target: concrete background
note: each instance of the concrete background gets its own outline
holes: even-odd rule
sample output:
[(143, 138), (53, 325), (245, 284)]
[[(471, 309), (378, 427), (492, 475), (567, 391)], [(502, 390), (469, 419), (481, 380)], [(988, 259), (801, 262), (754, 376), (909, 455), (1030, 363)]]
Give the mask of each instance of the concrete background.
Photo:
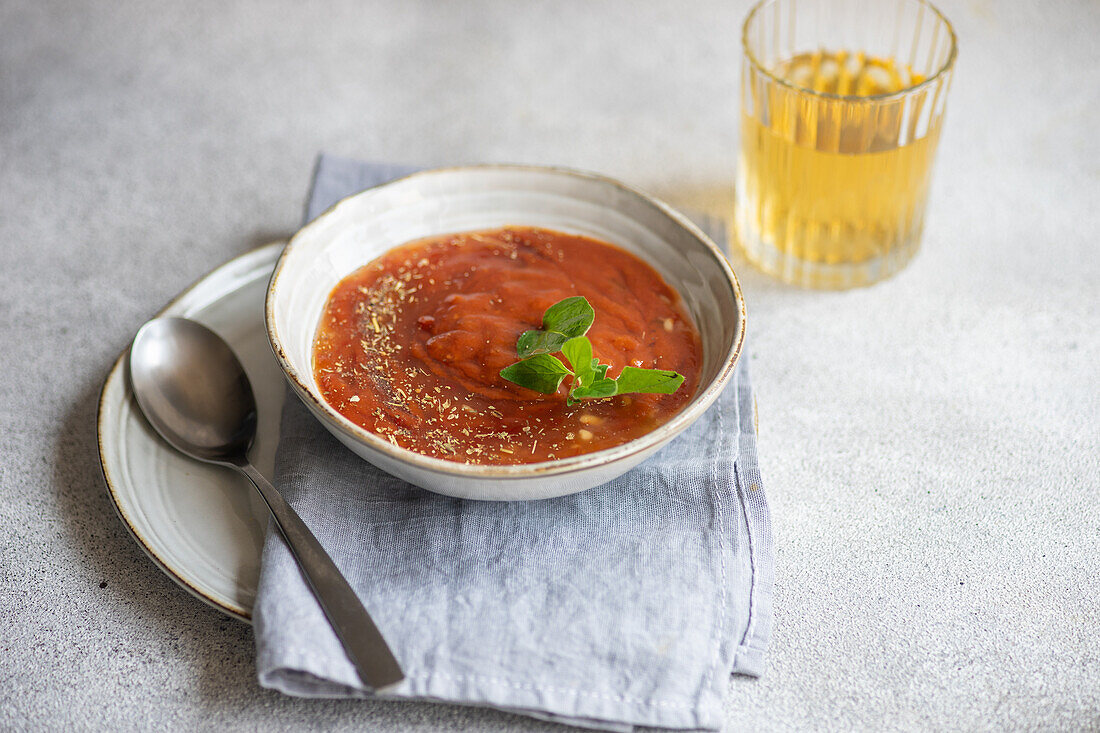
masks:
[[(316, 151), (425, 165), (491, 161), (553, 163), (605, 172), (685, 205), (728, 214), (737, 141), (738, 28), (747, 2), (250, 3), (42, 2), (6, 0), (0, 12), (0, 729), (110, 729), (553, 730), (557, 727), (491, 711), (422, 704), (296, 701), (256, 687), (251, 629), (199, 603), (162, 576), (126, 534), (105, 497), (95, 454), (94, 399), (110, 364), (142, 321), (193, 279), (228, 258), (295, 229)], [(1037, 2), (944, 1), (962, 47), (939, 155), (923, 251), (902, 275), (873, 288), (838, 294), (799, 291), (776, 284), (734, 258), (749, 301), (752, 363), (760, 414), (761, 458), (778, 540), (775, 633), (763, 679), (730, 681), (728, 730), (1100, 729), (1100, 305), (1100, 134), (1100, 4)]]

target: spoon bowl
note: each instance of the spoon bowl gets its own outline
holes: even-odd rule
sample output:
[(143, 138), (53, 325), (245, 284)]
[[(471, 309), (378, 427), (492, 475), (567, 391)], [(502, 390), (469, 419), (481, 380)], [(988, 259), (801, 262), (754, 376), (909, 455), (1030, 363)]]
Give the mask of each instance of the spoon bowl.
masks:
[(256, 401), (248, 377), (236, 356), (226, 342), (204, 326), (188, 319), (171, 317), (155, 319), (147, 323), (138, 331), (130, 351), (130, 374), (135, 396), (144, 414), (159, 434), (180, 452), (202, 461), (223, 463), (247, 453), (255, 437), (257, 421)]

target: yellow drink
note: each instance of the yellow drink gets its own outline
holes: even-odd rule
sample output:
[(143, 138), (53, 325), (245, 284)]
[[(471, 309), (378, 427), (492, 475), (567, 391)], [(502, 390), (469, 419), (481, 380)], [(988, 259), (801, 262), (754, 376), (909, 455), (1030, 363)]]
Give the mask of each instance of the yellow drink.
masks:
[[(740, 167), (738, 174), (739, 205), (737, 219), (742, 240), (756, 240), (756, 247), (746, 246), (747, 254), (764, 249), (754, 260), (769, 270), (768, 248), (806, 263), (829, 265), (862, 264), (886, 256), (911, 256), (920, 237), (933, 157), (939, 132), (938, 124), (917, 140), (898, 146), (902, 111), (829, 98), (814, 99), (798, 104), (776, 104), (786, 91), (774, 91), (772, 109), (780, 111), (765, 122), (743, 113)], [(890, 94), (918, 82), (911, 73), (899, 73), (895, 62), (841, 52), (802, 54), (778, 66), (773, 73), (781, 79), (818, 92), (864, 96)], [(806, 284), (820, 286), (858, 284), (845, 282), (842, 276), (835, 284), (824, 270), (805, 276)]]
[[(745, 60), (742, 89), (741, 152), (737, 171), (735, 224), (739, 243), (750, 261), (788, 282), (817, 287), (847, 287), (875, 282), (901, 269), (917, 250), (922, 230), (934, 155), (941, 127), (949, 73), (930, 78), (948, 63), (954, 50), (949, 33), (936, 34), (926, 53), (884, 55), (837, 49), (798, 53), (789, 50), (802, 27), (820, 30), (829, 18), (803, 20), (797, 0), (779, 1), (751, 14), (745, 26)], [(879, 6), (870, 5), (859, 13), (837, 11), (837, 17), (873, 17)]]

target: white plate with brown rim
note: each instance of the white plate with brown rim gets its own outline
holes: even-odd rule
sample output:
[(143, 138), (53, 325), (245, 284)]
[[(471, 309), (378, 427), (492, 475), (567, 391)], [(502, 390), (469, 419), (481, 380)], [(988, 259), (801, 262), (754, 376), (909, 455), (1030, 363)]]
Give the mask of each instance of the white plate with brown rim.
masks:
[[(411, 476), (403, 469), (414, 460), (392, 465), (371, 454), (371, 462), (424, 487), (446, 494), (483, 499), (543, 498), (582, 490), (624, 472), (683, 429), (708, 406), (728, 380), (739, 355), (744, 331), (744, 304), (736, 278), (718, 247), (687, 219), (665, 205), (606, 178), (557, 169), (480, 167), (437, 171), (415, 175), (350, 198), (295, 236), (300, 254), (304, 235), (331, 227), (336, 214), (360, 213), (361, 204), (393, 195), (404, 201), (411, 186), (414, 201), (434, 201), (421, 186), (450, 182), (467, 198), (479, 179), (491, 189), (505, 179), (504, 200), (495, 189), (484, 192), (492, 216), (511, 216), (525, 223), (536, 214), (557, 217), (541, 224), (572, 230), (640, 248), (639, 255), (659, 268), (681, 294), (702, 330), (707, 373), (699, 393), (675, 420), (623, 447), (563, 461), (552, 470), (525, 475), (523, 467), (489, 468), (476, 475), (436, 480), (440, 470), (426, 470)], [(166, 574), (199, 598), (237, 618), (249, 620), (257, 587), (267, 510), (243, 477), (221, 468), (204, 465), (178, 454), (157, 436), (142, 417), (131, 394), (125, 354), (118, 359), (103, 386), (98, 417), (100, 457), (108, 492), (123, 522), (140, 545)], [(278, 242), (238, 257), (196, 282), (157, 314), (188, 317), (210, 327), (229, 343), (243, 363), (256, 393), (260, 422), (251, 458), (262, 473), (272, 475), (281, 409), (285, 393), (284, 373), (276, 359), (287, 359), (287, 341), (273, 336), (278, 314), (297, 313), (298, 336), (312, 335), (315, 308), (278, 308), (272, 273), (286, 243)], [(554, 204), (535, 206), (515, 191), (532, 182)], [(414, 218), (458, 231), (465, 228), (435, 212)], [(332, 282), (290, 291), (324, 296)], [(284, 253), (279, 267), (285, 283), (295, 271)], [(362, 446), (337, 430), (332, 432), (354, 450)], [(572, 483), (557, 475), (565, 470), (580, 478)], [(462, 216), (479, 211), (467, 201)], [(511, 201), (515, 211), (502, 211), (502, 204)], [(605, 232), (613, 223), (624, 231)], [(292, 386), (302, 385), (290, 370)], [(400, 207), (386, 206), (386, 212), (401, 212)], [(451, 464), (442, 473), (457, 473)]]
[[(261, 549), (269, 514), (246, 479), (234, 472), (188, 459), (162, 441), (142, 417), (130, 391), (126, 354), (122, 354), (111, 369), (101, 392), (98, 415), (98, 437), (101, 466), (110, 497), (121, 519), (137, 542), (162, 571), (198, 598), (236, 618), (249, 621), (258, 583)], [(257, 398), (259, 419), (257, 440), (249, 456), (264, 475), (272, 475), (281, 409), (285, 394), (285, 380), (272, 355), (263, 322), (265, 293), (272, 270), (286, 242), (276, 242), (242, 255), (213, 270), (171, 301), (158, 315), (182, 316), (201, 322), (221, 335), (232, 347), (245, 366)]]

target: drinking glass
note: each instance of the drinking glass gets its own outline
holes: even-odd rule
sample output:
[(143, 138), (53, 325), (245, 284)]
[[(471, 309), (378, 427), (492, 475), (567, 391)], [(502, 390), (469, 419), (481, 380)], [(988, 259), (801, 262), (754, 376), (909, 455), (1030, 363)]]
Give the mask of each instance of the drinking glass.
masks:
[(737, 175), (735, 225), (738, 242), (747, 257), (765, 271), (789, 283), (822, 288), (845, 288), (874, 283), (901, 270), (917, 251), (923, 227), (932, 164), (940, 134), (956, 50), (955, 32), (941, 12), (924, 0), (764, 0), (753, 7), (743, 25), (741, 144)]

